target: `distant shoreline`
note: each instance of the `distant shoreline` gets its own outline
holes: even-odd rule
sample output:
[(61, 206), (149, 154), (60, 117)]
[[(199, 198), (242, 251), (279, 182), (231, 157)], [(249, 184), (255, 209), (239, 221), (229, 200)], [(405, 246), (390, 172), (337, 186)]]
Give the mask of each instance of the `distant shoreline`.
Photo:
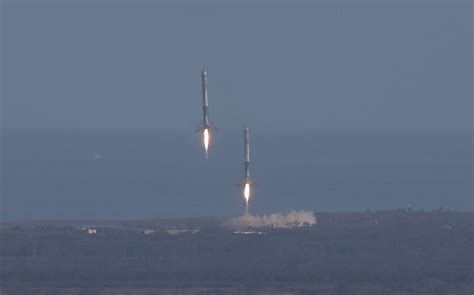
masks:
[[(6, 221), (0, 221), (0, 228), (4, 226), (21, 226), (44, 225), (80, 226), (81, 225), (101, 225), (108, 226), (115, 225), (119, 223), (124, 224), (146, 223), (155, 222), (161, 222), (168, 224), (183, 222), (191, 223), (196, 222), (221, 222), (240, 215), (235, 215), (231, 216), (217, 216), (195, 217), (167, 217), (119, 219), (29, 219)], [(313, 211), (317, 216), (357, 216), (380, 215), (386, 214), (392, 216), (395, 214), (427, 215), (442, 214), (467, 215), (472, 215), (474, 218), (474, 210), (470, 209), (464, 210), (452, 210), (444, 208), (438, 208), (440, 209), (426, 210), (393, 209), (379, 210), (353, 211)], [(256, 213), (253, 215), (260, 215), (272, 213), (271, 211), (267, 213)]]

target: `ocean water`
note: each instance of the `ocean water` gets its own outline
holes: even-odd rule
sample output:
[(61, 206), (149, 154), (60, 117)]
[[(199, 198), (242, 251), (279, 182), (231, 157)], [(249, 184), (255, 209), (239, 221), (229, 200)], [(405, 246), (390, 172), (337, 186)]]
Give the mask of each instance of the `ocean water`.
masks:
[[(1, 220), (47, 219), (131, 219), (165, 217), (185, 217), (238, 215), (245, 209), (239, 186), (243, 176), (243, 142), (241, 130), (226, 130), (213, 134), (209, 159), (204, 159), (199, 134), (186, 130), (140, 129), (3, 129), (1, 136)], [(344, 211), (407, 208), (409, 203), (414, 210), (430, 210), (442, 207), (451, 210), (473, 210), (473, 151), (471, 131), (318, 131), (314, 130), (282, 131), (251, 130), (251, 174), (255, 182), (250, 207), (253, 213), (266, 213), (296, 209), (323, 211)]]

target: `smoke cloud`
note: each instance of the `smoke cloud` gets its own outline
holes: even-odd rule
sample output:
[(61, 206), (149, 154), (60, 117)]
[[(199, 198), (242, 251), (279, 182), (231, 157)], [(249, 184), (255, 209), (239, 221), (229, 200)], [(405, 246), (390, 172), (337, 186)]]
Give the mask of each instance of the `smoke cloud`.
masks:
[(256, 228), (261, 227), (282, 228), (286, 228), (307, 226), (311, 226), (316, 224), (316, 217), (313, 211), (297, 211), (293, 210), (285, 213), (281, 212), (267, 215), (253, 215), (248, 213), (236, 218), (232, 218), (227, 225), (234, 227), (243, 228), (251, 227)]

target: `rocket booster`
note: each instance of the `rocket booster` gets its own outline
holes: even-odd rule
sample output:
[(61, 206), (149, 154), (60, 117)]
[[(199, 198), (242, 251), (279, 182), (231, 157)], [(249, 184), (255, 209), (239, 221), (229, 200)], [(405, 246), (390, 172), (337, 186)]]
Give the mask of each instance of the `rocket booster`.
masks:
[(207, 73), (204, 69), (201, 74), (202, 90), (202, 94), (203, 114), (203, 123), (205, 129), (209, 124), (208, 113), (208, 104), (207, 85)]
[(209, 118), (208, 106), (207, 83), (207, 73), (204, 69), (201, 73), (202, 91), (202, 109), (203, 119), (199, 129), (196, 130), (196, 132), (202, 132), (203, 145), (205, 150), (206, 158), (208, 157), (208, 152), (210, 141), (210, 130), (218, 131), (210, 121)]
[(249, 128), (245, 126), (244, 131), (244, 170), (243, 191), (243, 196), (245, 200), (246, 207), (245, 211), (247, 215), (249, 212), (249, 201), (251, 194), (251, 185), (252, 181), (250, 178), (250, 137)]
[(246, 127), (244, 129), (244, 178), (245, 176), (244, 182), (249, 182), (250, 180), (250, 138), (249, 129), (250, 128)]
[(202, 127), (196, 131), (202, 131), (206, 129), (211, 129), (215, 131), (218, 131), (218, 129), (214, 127), (214, 125), (210, 122), (209, 118), (208, 103), (207, 82), (207, 73), (204, 69), (201, 73), (202, 93), (202, 102), (203, 120), (201, 124)]

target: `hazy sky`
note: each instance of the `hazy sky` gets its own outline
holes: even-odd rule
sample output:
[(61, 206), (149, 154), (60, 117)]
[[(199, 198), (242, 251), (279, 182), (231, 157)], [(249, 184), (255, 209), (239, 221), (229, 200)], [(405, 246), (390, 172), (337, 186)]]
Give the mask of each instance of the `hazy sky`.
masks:
[(200, 71), (204, 68), (208, 70), (210, 111), (211, 120), (221, 128), (241, 127), (244, 123), (257, 128), (380, 129), (472, 129), (473, 5), (471, 1), (329, 1), (281, 2), (273, 5), (266, 1), (251, 3), (200, 1), (179, 2), (169, 1), (65, 1), (1, 1), (2, 60), (2, 120), (5, 127), (107, 127), (196, 128), (201, 120)]

